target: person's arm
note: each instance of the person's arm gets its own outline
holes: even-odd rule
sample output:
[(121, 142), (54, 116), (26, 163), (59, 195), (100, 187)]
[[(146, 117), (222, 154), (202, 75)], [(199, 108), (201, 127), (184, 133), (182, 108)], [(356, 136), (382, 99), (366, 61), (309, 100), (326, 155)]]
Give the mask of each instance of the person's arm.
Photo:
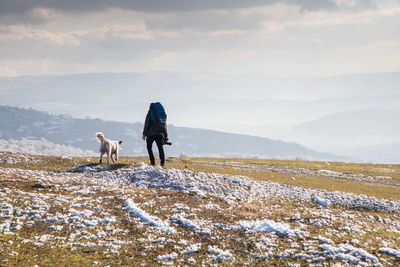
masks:
[(167, 140), (168, 142), (168, 135), (167, 131), (167, 127), (166, 125), (163, 135), (165, 143)]
[[(163, 134), (164, 136), (164, 140), (165, 142), (168, 141), (168, 134), (167, 129), (167, 125), (166, 123), (165, 129)], [(165, 121), (167, 121), (167, 114), (165, 114)]]
[(150, 125), (151, 121), (149, 113), (146, 116), (145, 122), (143, 130), (143, 134), (142, 139), (145, 140), (148, 134), (148, 129)]

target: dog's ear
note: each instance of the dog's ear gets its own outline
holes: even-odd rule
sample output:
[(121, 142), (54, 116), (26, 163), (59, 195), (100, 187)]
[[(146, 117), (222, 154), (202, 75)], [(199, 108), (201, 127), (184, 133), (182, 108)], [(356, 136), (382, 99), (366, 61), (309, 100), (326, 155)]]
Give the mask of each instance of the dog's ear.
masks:
[(120, 141), (117, 143), (122, 144), (123, 141)]

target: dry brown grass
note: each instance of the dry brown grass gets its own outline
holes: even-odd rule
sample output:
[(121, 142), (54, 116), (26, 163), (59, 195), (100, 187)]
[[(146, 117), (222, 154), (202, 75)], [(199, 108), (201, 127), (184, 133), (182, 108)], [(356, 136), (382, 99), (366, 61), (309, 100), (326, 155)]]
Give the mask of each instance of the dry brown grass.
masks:
[[(290, 185), (316, 189), (324, 189), (330, 191), (338, 191), (359, 194), (363, 194), (380, 198), (400, 200), (400, 187), (386, 186), (382, 186), (365, 182), (350, 181), (339, 179), (300, 174), (296, 174), (281, 172), (272, 172), (261, 169), (233, 168), (228, 165), (216, 165), (199, 163), (200, 159), (175, 159), (167, 161), (168, 167), (182, 169), (189, 169), (194, 171), (209, 172), (232, 175), (240, 175), (247, 176), (256, 180), (273, 182)], [(299, 168), (303, 162), (290, 161), (278, 161), (278, 165), (273, 165), (277, 167), (290, 169), (295, 167)], [(304, 167), (318, 169), (318, 166), (326, 168), (319, 162), (313, 164), (313, 162), (304, 162)], [(363, 169), (368, 169), (370, 173), (383, 174), (379, 172), (376, 172), (375, 165), (366, 165)], [(213, 159), (211, 160), (220, 163), (227, 163), (232, 161), (221, 159)], [(242, 161), (248, 165), (255, 162), (246, 159)], [(355, 173), (349, 171), (354, 169), (352, 167), (344, 173)], [(253, 160), (258, 164), (262, 164), (260, 160)], [(345, 163), (336, 164), (340, 166), (345, 166)], [(267, 161), (271, 164), (276, 161)], [(206, 162), (212, 161), (208, 158)], [(392, 168), (388, 166), (386, 168)], [(238, 159), (233, 160), (238, 161)]]
[[(386, 230), (387, 225), (378, 219), (400, 220), (399, 215), (367, 211), (348, 210), (340, 207), (332, 207), (327, 211), (315, 205), (282, 200), (255, 201), (251, 203), (236, 201), (236, 206), (232, 206), (225, 199), (211, 196), (198, 197), (193, 193), (187, 193), (164, 190), (150, 190), (130, 188), (121, 195), (109, 189), (95, 194), (82, 196), (95, 199), (100, 196), (115, 196), (115, 198), (105, 199), (99, 205), (101, 209), (118, 218), (112, 227), (125, 231), (108, 236), (107, 238), (133, 242), (129, 245), (122, 245), (118, 255), (113, 255), (103, 246), (85, 247), (62, 247), (62, 241), (54, 242), (37, 247), (21, 241), (43, 235), (51, 234), (59, 238), (69, 238), (74, 231), (67, 227), (58, 233), (49, 233), (49, 223), (40, 222), (31, 227), (25, 227), (18, 232), (18, 236), (0, 235), (0, 251), (7, 256), (7, 262), (0, 263), (9, 266), (81, 266), (105, 265), (116, 266), (156, 266), (161, 265), (153, 260), (158, 256), (181, 251), (187, 246), (178, 244), (182, 240), (187, 240), (188, 244), (201, 243), (202, 247), (198, 252), (188, 255), (179, 255), (180, 262), (174, 261), (173, 264), (183, 266), (191, 256), (197, 261), (196, 265), (214, 264), (207, 247), (214, 246), (231, 252), (235, 256), (236, 262), (228, 261), (220, 265), (284, 266), (288, 263), (298, 263), (302, 265), (309, 265), (307, 261), (286, 259), (272, 256), (268, 260), (249, 257), (250, 254), (262, 252), (255, 247), (259, 239), (270, 238), (275, 242), (277, 247), (271, 248), (271, 252), (277, 254), (289, 248), (292, 243), (298, 243), (302, 246), (303, 242), (312, 241), (320, 235), (329, 237), (337, 244), (347, 243), (352, 244), (353, 239), (358, 239), (362, 247), (377, 256), (382, 239), (400, 248), (400, 235)], [(329, 166), (319, 162), (251, 160), (247, 159), (171, 159), (167, 159), (167, 168), (189, 169), (197, 172), (201, 171), (235, 175), (244, 175), (254, 179), (306, 187), (366, 194), (371, 196), (400, 199), (399, 189), (380, 185), (311, 176), (272, 172), (258, 169), (234, 168), (227, 164), (235, 160), (241, 164), (297, 169), (302, 168), (329, 169), (349, 173), (360, 172), (378, 175), (393, 169), (392, 176), (398, 175), (398, 166), (384, 166), (331, 163)], [(127, 198), (131, 199), (147, 212), (162, 219), (167, 219), (177, 213), (173, 211), (176, 203), (185, 205), (190, 209), (186, 213), (192, 214), (192, 218), (201, 221), (206, 221), (227, 226), (233, 225), (242, 220), (270, 220), (289, 224), (292, 230), (298, 228), (298, 223), (287, 220), (298, 213), (306, 227), (309, 236), (299, 238), (277, 237), (270, 233), (251, 233), (215, 228), (212, 236), (202, 235), (173, 223), (179, 234), (171, 235), (156, 232), (152, 227), (140, 225), (135, 218), (130, 217), (121, 205)], [(58, 157), (40, 157), (42, 161), (36, 164), (0, 164), (1, 167), (16, 167), (37, 170), (66, 171), (80, 165), (97, 162), (97, 158), (75, 158), (71, 160), (63, 160)], [(70, 191), (48, 185), (41, 189), (33, 188), (37, 181), (28, 177), (21, 177), (17, 175), (2, 175), (0, 179), (0, 188), (17, 189), (26, 192), (39, 192), (43, 194), (50, 193), (74, 198)], [(362, 233), (346, 232), (342, 235), (329, 236), (329, 230), (336, 230), (349, 226), (349, 222), (361, 226), (368, 231)], [(133, 165), (139, 162), (148, 162), (146, 157), (122, 157), (118, 163), (123, 167)], [(47, 211), (52, 214), (65, 212), (64, 207), (53, 206)], [(101, 225), (86, 230), (87, 234), (94, 234), (100, 231), (105, 231)], [(151, 242), (149, 236), (155, 239), (164, 237), (173, 241), (160, 243)], [(382, 255), (378, 255), (393, 264), (398, 264), (399, 260)], [(328, 221), (328, 225), (320, 227), (312, 221)], [(24, 203), (26, 199), (15, 196), (14, 203)], [(208, 209), (201, 207), (210, 203), (219, 207)], [(198, 161), (222, 163), (222, 165), (204, 164)], [(325, 263), (329, 265), (338, 262), (333, 260)], [(96, 242), (84, 239), (79, 242)], [(10, 256), (10, 252), (17, 252), (17, 255)], [(352, 219), (346, 218), (342, 215), (350, 215)]]

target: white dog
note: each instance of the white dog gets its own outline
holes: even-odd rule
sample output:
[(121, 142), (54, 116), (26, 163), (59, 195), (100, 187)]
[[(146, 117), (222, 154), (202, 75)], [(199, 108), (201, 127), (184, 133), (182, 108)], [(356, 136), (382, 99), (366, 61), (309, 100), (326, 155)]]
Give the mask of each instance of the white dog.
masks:
[[(96, 135), (97, 140), (101, 143), (100, 148), (100, 163), (102, 163), (102, 158), (104, 153), (107, 153), (107, 163), (109, 163), (109, 159), (110, 157), (113, 163), (117, 160), (118, 160), (118, 154), (122, 149), (122, 141), (115, 141), (109, 140), (105, 138), (102, 132), (97, 132)], [(115, 161), (114, 158), (114, 154), (115, 156)]]

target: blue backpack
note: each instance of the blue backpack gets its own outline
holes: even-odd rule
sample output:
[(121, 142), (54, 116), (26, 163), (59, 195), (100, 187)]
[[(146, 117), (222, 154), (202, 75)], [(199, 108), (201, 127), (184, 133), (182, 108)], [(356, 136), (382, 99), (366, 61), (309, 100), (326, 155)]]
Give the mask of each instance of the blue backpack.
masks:
[(152, 104), (150, 110), (150, 114), (152, 122), (152, 126), (154, 127), (154, 132), (159, 133), (164, 133), (166, 130), (166, 124), (167, 116), (165, 112), (164, 108), (160, 102), (157, 102)]

